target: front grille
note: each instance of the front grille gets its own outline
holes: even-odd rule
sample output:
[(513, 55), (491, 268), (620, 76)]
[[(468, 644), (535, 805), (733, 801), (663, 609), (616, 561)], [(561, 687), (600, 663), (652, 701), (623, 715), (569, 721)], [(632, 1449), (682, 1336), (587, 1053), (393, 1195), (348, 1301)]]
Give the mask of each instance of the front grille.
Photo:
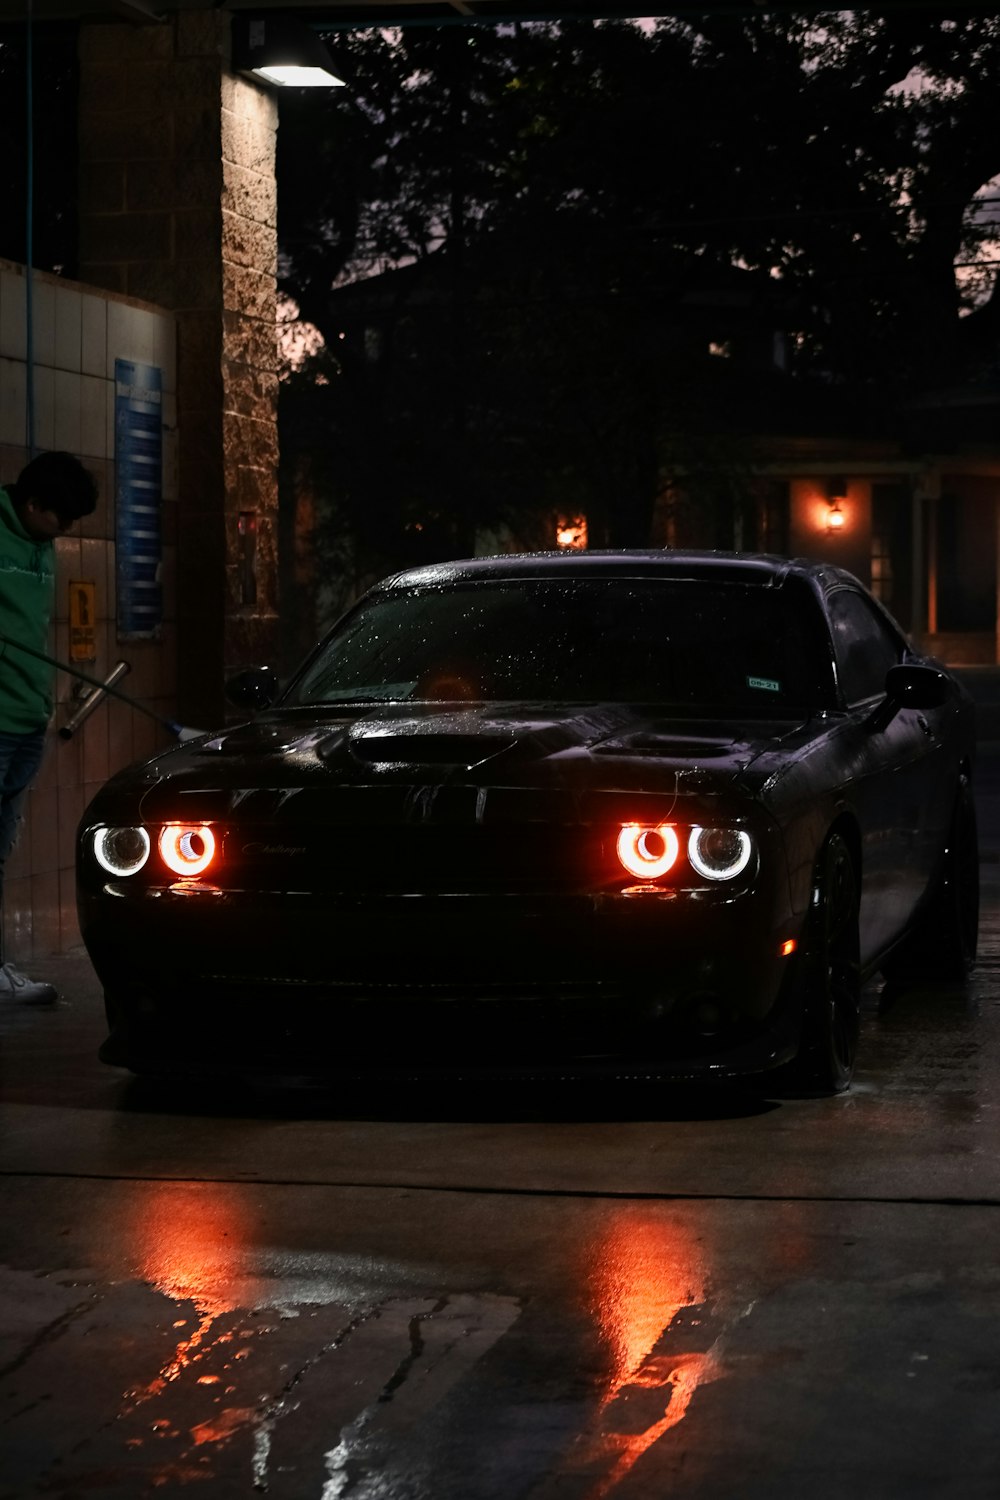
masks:
[(595, 889), (612, 874), (601, 838), (588, 828), (526, 824), (510, 826), (339, 826), (285, 829), (244, 827), (223, 830), (221, 858), (210, 878), (222, 888), (400, 894), (413, 891), (429, 894), (512, 892), (567, 892)]

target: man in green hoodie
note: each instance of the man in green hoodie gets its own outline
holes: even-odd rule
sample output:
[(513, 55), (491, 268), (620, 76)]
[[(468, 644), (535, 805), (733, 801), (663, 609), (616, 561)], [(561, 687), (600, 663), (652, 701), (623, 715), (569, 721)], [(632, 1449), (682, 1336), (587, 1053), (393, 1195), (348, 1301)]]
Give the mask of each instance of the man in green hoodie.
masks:
[(26, 978), (2, 952), (2, 886), (4, 865), (16, 841), (24, 799), (42, 761), (52, 706), (53, 668), (17, 645), (47, 654), (48, 637), (55, 596), (54, 540), (97, 506), (97, 487), (91, 474), (69, 453), (48, 451), (31, 460), (14, 483), (0, 489), (0, 1000), (13, 999), (30, 1003), (51, 1002), (58, 997), (53, 986)]

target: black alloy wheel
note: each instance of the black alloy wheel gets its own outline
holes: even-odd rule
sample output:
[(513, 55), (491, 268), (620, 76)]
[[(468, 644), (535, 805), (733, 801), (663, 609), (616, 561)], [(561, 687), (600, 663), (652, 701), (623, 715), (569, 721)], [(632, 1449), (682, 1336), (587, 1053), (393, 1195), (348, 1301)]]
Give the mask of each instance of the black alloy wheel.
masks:
[(861, 997), (858, 877), (848, 843), (836, 831), (829, 836), (818, 861), (806, 942), (802, 1026), (799, 1051), (793, 1070), (799, 1085), (811, 1092), (838, 1093), (850, 1087), (859, 1038)]

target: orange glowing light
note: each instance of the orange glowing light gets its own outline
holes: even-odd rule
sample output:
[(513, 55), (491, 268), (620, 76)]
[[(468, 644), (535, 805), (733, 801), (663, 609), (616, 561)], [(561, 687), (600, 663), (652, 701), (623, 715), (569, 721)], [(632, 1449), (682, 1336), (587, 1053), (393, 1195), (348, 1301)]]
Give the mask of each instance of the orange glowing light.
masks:
[(780, 947), (780, 956), (785, 957), (790, 956), (795, 950), (797, 945), (795, 939), (790, 939), (783, 942)]
[(203, 873), (212, 862), (216, 851), (216, 841), (211, 829), (206, 825), (171, 824), (164, 827), (159, 836), (158, 845), (160, 854), (164, 862), (174, 873), (184, 876), (193, 876)]
[(826, 518), (826, 526), (828, 531), (838, 531), (844, 528), (845, 520), (845, 515), (838, 502), (835, 502), (829, 507)]
[(644, 880), (656, 879), (666, 873), (676, 861), (679, 851), (679, 842), (674, 828), (669, 824), (649, 825), (630, 823), (622, 826), (617, 841), (617, 855), (622, 865), (631, 875)]
[(572, 517), (560, 516), (557, 521), (556, 528), (556, 543), (558, 548), (565, 550), (586, 550), (588, 543), (587, 520), (585, 516), (576, 516)]

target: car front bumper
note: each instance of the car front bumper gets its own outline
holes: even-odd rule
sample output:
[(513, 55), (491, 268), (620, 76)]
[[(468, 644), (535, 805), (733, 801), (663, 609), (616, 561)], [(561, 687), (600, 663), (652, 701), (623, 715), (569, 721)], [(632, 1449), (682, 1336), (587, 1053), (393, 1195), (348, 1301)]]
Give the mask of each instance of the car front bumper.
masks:
[(382, 1061), (454, 1058), (516, 1062), (614, 1058), (682, 1078), (757, 1072), (788, 1060), (797, 1042), (796, 970), (801, 922), (780, 899), (780, 889), (673, 891), (646, 888), (576, 895), (438, 893), (430, 896), (231, 891), (182, 880), (169, 887), (137, 888), (121, 881), (79, 893), (82, 934), (106, 994), (112, 1034), (101, 1055), (138, 1071), (284, 1071), (326, 1073)]

